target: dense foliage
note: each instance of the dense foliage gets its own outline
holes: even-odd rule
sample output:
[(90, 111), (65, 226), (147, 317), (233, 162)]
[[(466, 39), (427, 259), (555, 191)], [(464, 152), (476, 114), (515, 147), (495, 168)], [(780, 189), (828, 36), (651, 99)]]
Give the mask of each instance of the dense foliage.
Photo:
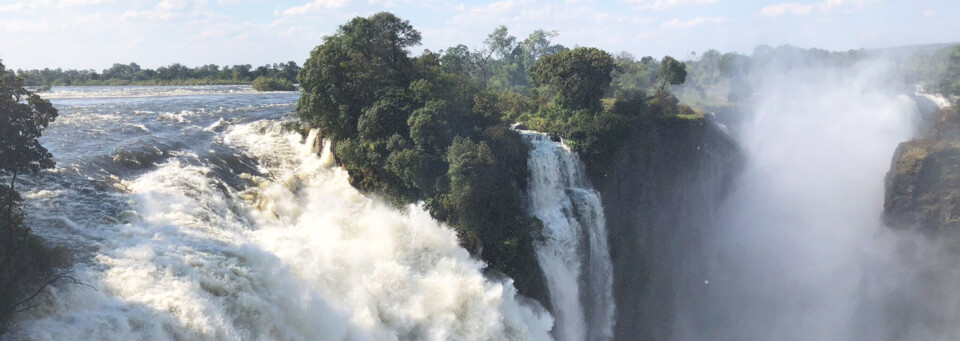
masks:
[(155, 69), (143, 68), (136, 63), (124, 64), (114, 64), (111, 68), (103, 70), (99, 73), (94, 70), (63, 70), (59, 68), (55, 69), (29, 70), (17, 70), (17, 75), (23, 79), (26, 86), (69, 86), (92, 85), (202, 85), (225, 84), (246, 84), (260, 77), (283, 79), (290, 82), (295, 82), (300, 69), (296, 62), (290, 62), (254, 67), (248, 64), (218, 67), (218, 65), (210, 64), (192, 68), (176, 63)]
[[(536, 84), (545, 83), (547, 87), (546, 91), (535, 92), (522, 107), (524, 112), (515, 116), (531, 128), (564, 138), (569, 146), (583, 158), (593, 178), (603, 177), (609, 167), (607, 163), (628, 137), (632, 128), (637, 125), (657, 123), (665, 120), (703, 118), (688, 106), (681, 104), (669, 91), (669, 86), (682, 84), (686, 77), (686, 65), (668, 56), (659, 63), (646, 58), (637, 65), (627, 62), (625, 56), (615, 60), (605, 52), (590, 48), (578, 48), (541, 59), (531, 70)], [(600, 104), (605, 91), (610, 92), (613, 78), (640, 80), (632, 84), (620, 84), (613, 97)], [(546, 102), (533, 96), (545, 92), (557, 92), (557, 98), (551, 102)], [(647, 89), (653, 90), (656, 95), (648, 96)], [(625, 71), (620, 65), (633, 68)]]
[[(538, 295), (536, 286), (542, 284), (533, 249), (541, 222), (527, 214), (523, 195), (529, 175), (526, 162), (530, 146), (508, 124), (516, 121), (566, 139), (569, 145), (585, 158), (592, 174), (602, 174), (610, 157), (627, 137), (632, 126), (667, 119), (701, 118), (669, 93), (671, 87), (684, 83), (687, 65), (668, 56), (659, 62), (646, 57), (637, 65), (595, 48), (568, 49), (550, 42), (555, 32), (536, 31), (521, 42), (501, 26), (488, 36), (482, 50), (471, 51), (463, 44), (435, 53), (428, 50), (418, 57), (409, 57), (408, 49), (420, 43), (420, 34), (407, 22), (385, 12), (366, 18), (354, 18), (313, 50), (298, 78), (303, 91), (296, 110), (301, 118), (334, 142), (334, 152), (341, 166), (349, 171), (352, 186), (379, 195), (398, 206), (423, 201), (430, 213), (457, 230), (462, 246), (513, 278), (522, 293)], [(620, 79), (619, 87), (611, 91), (613, 79)], [(615, 98), (604, 99), (612, 91)]]
[(497, 95), (487, 92), (471, 76), (468, 53), (461, 50), (442, 55), (428, 51), (412, 59), (406, 49), (420, 43), (420, 34), (407, 22), (387, 13), (379, 13), (367, 18), (356, 18), (345, 24), (312, 51), (299, 77), (303, 93), (298, 103), (297, 111), (302, 120), (321, 130), (323, 136), (334, 141), (338, 162), (349, 171), (351, 184), (364, 191), (378, 194), (398, 206), (423, 200), (429, 212), (456, 230), (463, 245), (474, 254), (488, 262), (492, 269), (504, 272), (514, 278), (519, 289), (527, 293), (537, 290), (539, 272), (533, 252), (533, 241), (540, 223), (526, 214), (522, 195), (526, 185), (528, 144), (500, 118)]
[(938, 85), (941, 92), (955, 96), (960, 96), (960, 46), (954, 46), (950, 51), (949, 57), (946, 59), (945, 66)]
[(257, 91), (292, 91), (297, 90), (293, 83), (285, 79), (272, 78), (268, 77), (259, 77), (252, 82), (252, 88)]
[(555, 100), (557, 105), (568, 109), (579, 110), (598, 110), (602, 107), (600, 101), (611, 80), (611, 72), (614, 67), (614, 59), (607, 53), (595, 48), (585, 48), (581, 47), (551, 55), (545, 56), (530, 69), (534, 86), (550, 86), (557, 94)]
[(66, 265), (66, 254), (63, 248), (50, 248), (24, 224), (20, 197), (15, 188), (17, 176), (26, 173), (34, 173), (54, 166), (51, 154), (37, 141), (45, 128), (57, 117), (58, 112), (49, 102), (24, 89), (22, 80), (9, 71), (0, 62), (0, 175), (8, 177), (9, 185), (0, 185), (0, 197), (3, 201), (0, 218), (0, 330), (13, 313), (29, 308), (24, 299), (48, 282), (54, 271)]

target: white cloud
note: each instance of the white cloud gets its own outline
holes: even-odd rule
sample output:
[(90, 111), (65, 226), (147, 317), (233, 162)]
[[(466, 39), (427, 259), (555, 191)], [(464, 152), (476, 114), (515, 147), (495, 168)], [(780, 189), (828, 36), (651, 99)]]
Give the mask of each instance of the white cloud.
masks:
[(660, 27), (662, 29), (685, 29), (695, 27), (701, 25), (710, 23), (715, 24), (720, 24), (723, 20), (722, 18), (714, 17), (697, 17), (690, 20), (683, 21), (679, 19), (675, 19), (664, 22)]
[(937, 14), (934, 10), (928, 9), (923, 12), (923, 14), (924, 16), (929, 17), (935, 16)]
[(761, 9), (760, 16), (780, 16), (788, 14), (795, 15), (807, 15), (814, 12), (829, 13), (836, 11), (850, 11), (861, 7), (872, 2), (876, 2), (878, 0), (827, 0), (817, 3), (781, 3), (767, 6)]
[(112, 2), (115, 0), (60, 0), (56, 8), (63, 9), (75, 7), (87, 6), (103, 4)]
[(154, 20), (167, 21), (177, 19), (200, 19), (212, 17), (215, 14), (208, 10), (207, 2), (204, 0), (164, 0), (159, 3), (151, 10), (139, 11), (127, 10), (119, 17), (124, 20), (135, 20), (139, 19), (146, 20)]
[(53, 28), (51, 24), (45, 20), (41, 21), (21, 20), (13, 20), (9, 21), (0, 21), (0, 32), (7, 33), (16, 33), (25, 32), (23, 33), (32, 32), (32, 33), (39, 32), (47, 32)]
[(0, 13), (11, 12), (17, 12), (22, 10), (25, 8), (25, 4), (23, 2), (19, 2), (17, 3), (5, 5), (0, 5)]
[(514, 9), (518, 3), (511, 0), (505, 0), (477, 6), (471, 6), (467, 12), (453, 17), (451, 21), (455, 23), (476, 22), (502, 22), (512, 14), (515, 12)]
[(815, 4), (786, 3), (781, 3), (779, 4), (767, 6), (761, 9), (760, 14), (763, 16), (780, 16), (788, 13), (796, 15), (804, 15), (809, 14), (812, 10)]
[(347, 4), (348, 0), (315, 0), (315, 1), (299, 6), (289, 8), (282, 11), (282, 14), (287, 16), (302, 15), (317, 12), (326, 9), (342, 8)]
[(633, 9), (644, 10), (653, 10), (657, 11), (671, 8), (686, 5), (696, 5), (713, 4), (718, 0), (623, 0), (624, 3), (631, 4)]
[(0, 13), (11, 12), (18, 12), (27, 9), (38, 10), (59, 10), (110, 3), (116, 0), (61, 0), (57, 1), (47, 0), (41, 0), (39, 1), (22, 2), (11, 3), (13, 4), (0, 5)]

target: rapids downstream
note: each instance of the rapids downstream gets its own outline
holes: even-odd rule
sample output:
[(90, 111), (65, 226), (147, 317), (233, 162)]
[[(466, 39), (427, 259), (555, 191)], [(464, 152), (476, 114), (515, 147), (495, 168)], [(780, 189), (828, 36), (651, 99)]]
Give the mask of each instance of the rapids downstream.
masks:
[[(109, 340), (149, 339), (286, 340), (448, 340), (551, 340), (554, 318), (536, 302), (517, 295), (511, 281), (486, 278), (481, 271), (486, 266), (459, 247), (454, 233), (436, 221), (421, 207), (412, 206), (401, 212), (350, 187), (346, 172), (334, 166), (329, 150), (318, 156), (311, 139), (283, 128), (296, 120), (292, 115), (299, 93), (257, 93), (241, 86), (169, 88), (59, 88), (49, 95), (61, 116), (45, 133), (42, 142), (55, 156), (59, 167), (50, 173), (27, 178), (21, 186), (31, 227), (50, 242), (70, 247), (74, 256), (74, 277), (92, 286), (62, 285), (54, 287), (37, 308), (21, 315), (6, 338), (34, 340), (88, 339)], [(595, 295), (607, 303), (609, 289)]]

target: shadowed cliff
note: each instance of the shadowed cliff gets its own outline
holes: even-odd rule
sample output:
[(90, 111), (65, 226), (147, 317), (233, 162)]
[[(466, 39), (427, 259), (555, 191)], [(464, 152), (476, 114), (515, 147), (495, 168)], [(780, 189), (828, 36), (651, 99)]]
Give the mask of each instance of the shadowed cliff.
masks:
[(680, 262), (699, 252), (720, 202), (742, 162), (742, 156), (729, 136), (709, 117), (684, 118), (678, 117), (664, 117), (633, 125), (626, 141), (613, 155), (608, 173), (594, 175), (594, 180), (602, 196), (610, 235), (611, 258), (614, 265), (614, 294), (617, 302), (615, 339), (624, 340), (647, 339), (669, 339), (675, 317), (672, 309), (678, 292), (694, 292), (679, 288), (703, 285), (703, 279), (696, 276), (697, 270)]

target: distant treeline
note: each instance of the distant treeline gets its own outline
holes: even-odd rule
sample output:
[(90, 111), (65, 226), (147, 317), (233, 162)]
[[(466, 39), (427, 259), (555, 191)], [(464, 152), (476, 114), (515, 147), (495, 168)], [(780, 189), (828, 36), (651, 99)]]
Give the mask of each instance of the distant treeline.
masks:
[(17, 70), (16, 74), (23, 79), (25, 86), (38, 87), (50, 86), (121, 85), (203, 85), (226, 84), (247, 84), (259, 77), (283, 79), (295, 84), (300, 68), (293, 60), (288, 62), (264, 65), (255, 68), (249, 64), (226, 66), (221, 67), (213, 64), (209, 64), (192, 68), (176, 63), (154, 69), (142, 68), (137, 63), (123, 64), (116, 63), (110, 68), (98, 73), (94, 70), (64, 70), (60, 68), (52, 69), (47, 68), (40, 70)]
[[(756, 47), (751, 55), (732, 53), (721, 53), (715, 50), (709, 50), (699, 55), (692, 53), (685, 61), (689, 75), (685, 83), (672, 89), (681, 100), (690, 104), (709, 107), (721, 105), (732, 105), (751, 98), (753, 91), (750, 84), (759, 84), (761, 78), (781, 72), (827, 68), (839, 69), (852, 67), (859, 63), (872, 60), (885, 62), (889, 69), (876, 80), (892, 88), (897, 87), (908, 89), (920, 84), (926, 91), (937, 92), (947, 95), (960, 96), (960, 46), (943, 44), (871, 50), (862, 49), (837, 52), (813, 48), (807, 49), (787, 45), (775, 47), (763, 45)], [(648, 78), (628, 54), (622, 54), (617, 59), (618, 66), (612, 86), (630, 86), (633, 78)]]

